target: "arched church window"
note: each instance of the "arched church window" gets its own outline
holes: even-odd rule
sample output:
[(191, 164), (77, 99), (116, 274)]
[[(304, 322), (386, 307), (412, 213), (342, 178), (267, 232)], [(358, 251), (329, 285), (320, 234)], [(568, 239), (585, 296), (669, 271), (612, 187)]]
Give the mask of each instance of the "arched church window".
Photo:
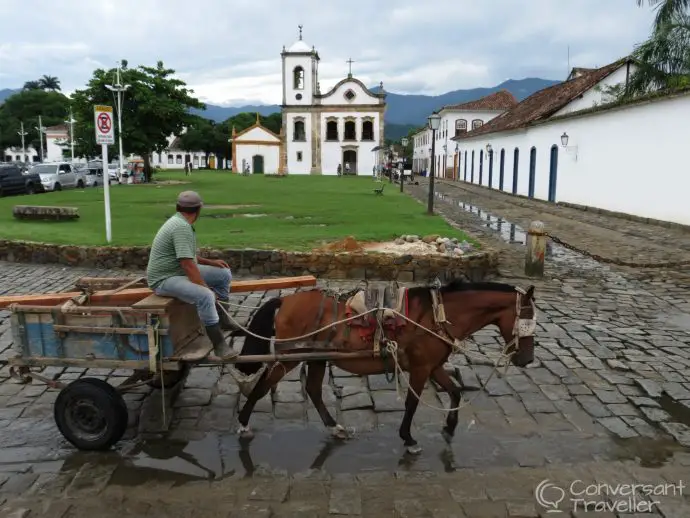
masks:
[(459, 119), (455, 121), (455, 137), (459, 136), (463, 133), (467, 132), (467, 120), (463, 119)]
[(473, 130), (478, 128), (482, 126), (483, 125), (483, 121), (479, 119), (476, 119), (472, 121), (472, 128)]
[(296, 120), (294, 123), (293, 132), (293, 141), (306, 141), (305, 130), (305, 125), (304, 121), (300, 120)]
[(293, 71), (293, 89), (300, 90), (304, 88), (304, 70), (301, 66), (297, 66)]
[(361, 140), (372, 141), (374, 140), (373, 121), (369, 120), (364, 120), (362, 126), (362, 135)]
[(356, 126), (354, 121), (347, 121), (345, 122), (344, 131), (344, 140), (356, 140)]
[(338, 126), (337, 121), (328, 121), (327, 124), (327, 129), (326, 140), (333, 141), (337, 141), (338, 139)]

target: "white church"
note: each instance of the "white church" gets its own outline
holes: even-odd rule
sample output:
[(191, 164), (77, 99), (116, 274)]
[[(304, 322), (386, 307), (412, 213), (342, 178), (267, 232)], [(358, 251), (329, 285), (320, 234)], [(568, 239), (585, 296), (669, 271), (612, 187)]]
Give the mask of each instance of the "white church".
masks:
[(300, 26), (299, 39), (288, 48), (282, 47), (282, 135), (275, 135), (258, 122), (243, 132), (233, 134), (233, 172), (242, 172), (242, 167), (249, 167), (251, 173), (259, 173), (337, 175), (339, 166), (343, 174), (371, 175), (379, 157), (375, 149), (384, 143), (384, 117), (386, 96), (381, 82), (378, 92), (373, 92), (350, 73), (329, 90), (322, 92), (319, 80), (319, 54), (313, 46), (309, 46), (302, 38), (302, 27)]

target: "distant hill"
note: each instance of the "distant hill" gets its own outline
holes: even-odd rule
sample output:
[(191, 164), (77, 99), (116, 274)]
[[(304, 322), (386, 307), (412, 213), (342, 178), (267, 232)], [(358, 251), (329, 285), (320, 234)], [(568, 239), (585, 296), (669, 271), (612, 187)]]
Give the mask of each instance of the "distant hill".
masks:
[[(560, 82), (536, 78), (527, 78), (519, 80), (508, 80), (494, 87), (452, 91), (437, 96), (415, 95), (407, 95), (388, 92), (386, 114), (385, 119), (387, 124), (397, 124), (417, 126), (424, 124), (431, 112), (445, 105), (462, 103), (478, 99), (502, 89), (507, 89), (520, 101), (536, 92)], [(193, 110), (194, 113), (217, 122), (223, 121), (239, 113), (246, 112), (258, 112), (262, 115), (268, 115), (280, 110), (280, 105), (249, 105), (238, 107), (224, 107), (211, 104), (207, 104), (206, 110)], [(371, 89), (377, 91), (378, 86)]]
[[(542, 89), (558, 83), (557, 81), (535, 78), (528, 78), (519, 80), (508, 80), (494, 87), (452, 91), (437, 96), (415, 95), (407, 95), (388, 92), (385, 119), (386, 126), (385, 137), (392, 140), (397, 140), (408, 133), (410, 129), (423, 125), (431, 112), (440, 108), (445, 105), (462, 103), (478, 99), (502, 89), (510, 91), (519, 101)], [(247, 105), (239, 107), (226, 107), (210, 104), (206, 104), (206, 110), (192, 109), (193, 113), (217, 122), (221, 122), (239, 113), (246, 112), (258, 112), (262, 115), (266, 116), (280, 111), (280, 105)], [(0, 93), (0, 103), (20, 89), (2, 89)], [(377, 91), (378, 86), (371, 89)]]

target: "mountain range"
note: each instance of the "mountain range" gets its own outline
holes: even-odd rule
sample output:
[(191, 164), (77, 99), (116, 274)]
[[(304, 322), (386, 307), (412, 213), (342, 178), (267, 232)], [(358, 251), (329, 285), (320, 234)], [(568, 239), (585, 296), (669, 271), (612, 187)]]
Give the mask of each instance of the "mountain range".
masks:
[[(445, 105), (463, 103), (478, 99), (502, 89), (508, 90), (520, 101), (538, 91), (558, 83), (558, 81), (536, 78), (527, 78), (518, 80), (510, 79), (493, 87), (477, 88), (451, 91), (437, 96), (398, 94), (389, 91), (386, 99), (387, 105), (385, 118), (387, 139), (396, 140), (408, 133), (410, 129), (423, 125), (431, 112), (440, 108)], [(210, 104), (206, 104), (206, 110), (191, 110), (196, 114), (217, 122), (221, 122), (239, 113), (246, 112), (258, 112), (265, 116), (280, 111), (280, 105), (249, 105), (238, 107), (227, 107)], [(0, 103), (19, 89), (2, 89), (0, 93)], [(372, 87), (372, 91), (377, 91), (378, 87)]]

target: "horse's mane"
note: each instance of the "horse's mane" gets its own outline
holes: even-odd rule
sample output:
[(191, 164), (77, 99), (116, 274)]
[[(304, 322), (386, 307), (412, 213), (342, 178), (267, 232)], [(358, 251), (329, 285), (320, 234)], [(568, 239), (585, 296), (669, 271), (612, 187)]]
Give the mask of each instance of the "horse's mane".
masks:
[[(449, 293), (465, 291), (486, 291), (509, 292), (516, 292), (516, 287), (509, 284), (493, 282), (468, 282), (458, 279), (456, 279), (440, 287), (440, 293)], [(409, 296), (419, 296), (426, 293), (430, 290), (430, 286), (421, 286), (417, 287), (409, 288)]]

